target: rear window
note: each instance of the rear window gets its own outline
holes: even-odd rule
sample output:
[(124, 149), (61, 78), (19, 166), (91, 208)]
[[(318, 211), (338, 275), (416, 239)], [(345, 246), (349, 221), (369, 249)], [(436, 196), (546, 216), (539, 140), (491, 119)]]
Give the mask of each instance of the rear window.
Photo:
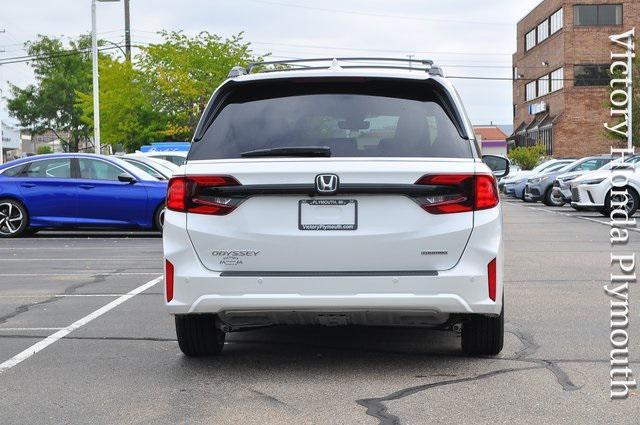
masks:
[(255, 84), (237, 87), (224, 101), (213, 121), (206, 118), (202, 121), (212, 123), (192, 146), (189, 156), (192, 160), (238, 158), (245, 152), (275, 148), (328, 147), (332, 157), (411, 157), (472, 158), (470, 142), (462, 137), (455, 124), (455, 110), (442, 94), (438, 94), (431, 84), (370, 82), (331, 83), (304, 83), (272, 84), (266, 87)]

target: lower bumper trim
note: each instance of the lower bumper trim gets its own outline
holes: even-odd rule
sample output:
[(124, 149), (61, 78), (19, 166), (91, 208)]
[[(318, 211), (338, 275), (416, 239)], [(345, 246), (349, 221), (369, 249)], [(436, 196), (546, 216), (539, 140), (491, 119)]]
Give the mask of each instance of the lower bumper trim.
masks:
[(387, 276), (391, 277), (396, 276), (420, 276), (431, 277), (438, 276), (438, 271), (225, 271), (220, 273), (220, 277), (341, 277), (380, 276), (384, 277)]

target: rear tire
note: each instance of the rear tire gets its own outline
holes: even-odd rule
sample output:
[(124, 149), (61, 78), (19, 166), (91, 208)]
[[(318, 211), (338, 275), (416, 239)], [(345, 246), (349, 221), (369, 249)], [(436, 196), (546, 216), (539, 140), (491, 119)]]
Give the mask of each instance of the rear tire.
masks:
[(154, 229), (155, 229), (161, 232), (163, 231), (164, 220), (165, 210), (166, 209), (164, 204), (162, 204), (162, 205), (158, 207), (154, 213), (153, 221)]
[(175, 315), (175, 322), (178, 343), (181, 350), (185, 355), (191, 357), (212, 356), (220, 354), (224, 345), (225, 333), (216, 327), (216, 317), (213, 315)]
[(462, 333), (462, 350), (466, 355), (481, 356), (493, 356), (500, 353), (504, 344), (504, 305), (500, 316), (496, 317), (481, 316), (479, 315), (470, 319), (463, 324)]

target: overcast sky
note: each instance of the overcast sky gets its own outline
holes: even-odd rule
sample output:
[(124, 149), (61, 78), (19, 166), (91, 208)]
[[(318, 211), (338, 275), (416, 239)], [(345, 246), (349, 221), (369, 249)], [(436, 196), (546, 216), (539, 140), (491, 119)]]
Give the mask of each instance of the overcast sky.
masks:
[[(270, 52), (278, 59), (299, 57), (359, 55), (429, 58), (441, 63), (449, 76), (490, 77), (511, 77), (511, 55), (516, 48), (515, 34), (516, 22), (537, 4), (540, 0), (322, 0), (131, 0), (132, 43), (150, 43), (159, 40), (156, 32), (162, 29), (183, 31), (192, 34), (205, 30), (226, 37), (244, 30), (246, 40), (252, 42), (254, 51), (259, 54)], [(90, 32), (91, 0), (0, 0), (0, 41), (0, 59), (24, 55), (23, 43), (39, 34), (67, 38)], [(500, 123), (512, 124), (511, 83), (507, 81), (453, 79), (474, 124)], [(120, 44), (124, 38), (123, 3), (98, 3), (98, 31), (101, 37)], [(6, 96), (7, 81), (23, 87), (33, 81), (27, 64), (0, 65), (0, 88)], [(7, 119), (6, 103), (0, 104), (0, 118)]]

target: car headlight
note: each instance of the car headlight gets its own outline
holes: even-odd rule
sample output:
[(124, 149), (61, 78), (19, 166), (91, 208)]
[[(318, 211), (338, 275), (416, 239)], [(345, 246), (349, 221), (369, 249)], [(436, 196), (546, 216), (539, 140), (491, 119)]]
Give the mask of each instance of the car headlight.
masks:
[(573, 180), (578, 176), (574, 176), (570, 177), (567, 177), (561, 180), (564, 182), (568, 182)]
[(533, 178), (535, 179), (530, 179), (529, 178), (528, 183), (532, 184), (536, 184), (541, 182), (542, 180), (542, 178)]
[(596, 185), (602, 183), (607, 178), (597, 178), (599, 179), (594, 179), (588, 180), (581, 182), (581, 184), (588, 185)]

